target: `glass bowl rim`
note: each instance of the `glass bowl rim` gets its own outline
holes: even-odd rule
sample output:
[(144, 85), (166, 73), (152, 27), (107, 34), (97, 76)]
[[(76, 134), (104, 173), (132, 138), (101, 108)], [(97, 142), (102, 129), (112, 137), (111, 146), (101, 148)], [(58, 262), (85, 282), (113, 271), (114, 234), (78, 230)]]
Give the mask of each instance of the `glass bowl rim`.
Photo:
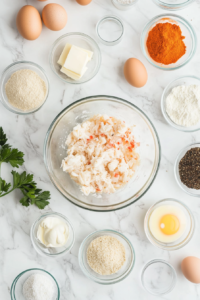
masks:
[(59, 257), (59, 256), (67, 253), (71, 250), (74, 245), (75, 239), (75, 234), (74, 229), (71, 223), (67, 217), (62, 214), (61, 214), (57, 212), (47, 212), (43, 214), (33, 222), (31, 227), (30, 234), (31, 241), (37, 253), (41, 255), (38, 251), (37, 252), (38, 247), (35, 242), (33, 238), (34, 236), (33, 230), (40, 220), (46, 216), (50, 216), (55, 215), (53, 216), (58, 216), (62, 219), (63, 219), (67, 222), (71, 229), (72, 233), (72, 238), (73, 236), (72, 242), (69, 247), (64, 250), (61, 252), (54, 254), (47, 253), (43, 251), (40, 248), (40, 250), (45, 256), (53, 258), (54, 257)]
[(137, 2), (140, 0), (135, 0), (131, 3), (121, 3), (117, 1), (119, 0), (112, 0), (114, 3), (122, 7), (130, 7), (131, 8), (135, 3), (136, 5), (136, 1)]
[(191, 78), (195, 79), (199, 81), (199, 87), (200, 85), (200, 77), (199, 77), (192, 75), (187, 75), (179, 77), (178, 77), (170, 82), (164, 89), (161, 98), (161, 110), (164, 117), (164, 118), (169, 125), (174, 128), (180, 131), (185, 132), (192, 132), (199, 131), (200, 129), (200, 125), (199, 123), (199, 127), (194, 129), (187, 129), (187, 127), (181, 126), (176, 124), (171, 120), (166, 111), (165, 107), (165, 103), (164, 98), (167, 91), (171, 85), (175, 82), (179, 80), (183, 80), (187, 78)]
[[(158, 295), (156, 296), (163, 295), (164, 295), (172, 291), (174, 288), (177, 282), (177, 274), (174, 267), (169, 263), (166, 260), (162, 259), (151, 259), (153, 260), (149, 260), (144, 266), (141, 272), (141, 282), (144, 289), (149, 293), (153, 295)], [(157, 293), (150, 292), (146, 287), (144, 283), (144, 276), (145, 272), (149, 266), (155, 263), (157, 263), (160, 262), (169, 266), (172, 271), (174, 277), (171, 285), (167, 292)]]
[[(24, 274), (28, 272), (37, 270), (45, 273), (49, 275), (54, 281), (57, 288), (57, 300), (61, 299), (60, 298), (60, 289), (58, 284), (55, 278), (52, 274), (45, 270), (40, 268), (30, 268), (32, 269), (27, 269), (22, 272), (16, 276), (12, 283), (10, 291), (11, 300), (17, 300), (15, 296), (15, 287), (20, 277), (24, 275)], [(14, 299), (12, 296), (12, 291), (14, 295)]]
[[(115, 45), (119, 43), (122, 39), (124, 35), (124, 31), (125, 31), (123, 22), (118, 16), (110, 14), (111, 15), (106, 15), (97, 22), (96, 27), (96, 32), (97, 36), (102, 43), (109, 46)], [(115, 40), (111, 41), (106, 41), (108, 40), (103, 39), (99, 33), (99, 28), (103, 21), (108, 19), (112, 19), (115, 20), (120, 24), (121, 30), (120, 36)]]
[[(76, 206), (89, 211), (100, 212), (107, 212), (116, 211), (123, 208), (130, 206), (144, 196), (151, 187), (155, 180), (157, 176), (159, 170), (161, 159), (161, 146), (159, 137), (156, 129), (149, 117), (138, 107), (132, 103), (124, 99), (115, 96), (105, 95), (95, 95), (93, 96), (85, 97), (75, 101), (67, 106), (62, 110), (57, 115), (53, 120), (50, 125), (48, 129), (44, 140), (43, 153), (43, 157), (45, 165), (45, 167), (50, 179), (54, 186), (63, 196), (66, 199), (71, 203)], [(158, 147), (158, 161), (154, 175), (151, 182), (145, 191), (135, 200), (125, 205), (113, 209), (113, 208), (106, 210), (103, 209), (97, 210), (94, 208), (90, 207), (84, 207), (77, 203), (75, 203), (63, 194), (57, 187), (52, 179), (50, 175), (49, 168), (46, 155), (49, 137), (50, 137), (51, 131), (57, 121), (64, 112), (73, 106), (75, 106), (83, 102), (90, 101), (93, 99), (92, 101), (97, 101), (97, 99), (103, 97), (101, 98), (106, 97), (105, 101), (113, 101), (112, 98), (113, 100), (118, 102), (118, 101), (132, 106), (142, 114), (148, 121), (152, 127), (153, 128), (157, 143)]]
[(2, 91), (2, 81), (8, 70), (9, 71), (13, 66), (21, 64), (28, 64), (32, 65), (40, 70), (44, 76), (47, 82), (47, 86), (46, 84), (47, 89), (47, 93), (44, 101), (41, 106), (38, 107), (34, 110), (30, 112), (17, 112), (13, 107), (13, 109), (7, 106), (7, 103), (6, 105), (2, 99), (1, 101), (1, 96), (4, 100), (4, 98), (1, 92), (1, 94), (0, 101), (4, 107), (10, 111), (11, 112), (20, 115), (28, 115), (36, 112), (40, 109), (41, 109), (43, 105), (44, 105), (48, 98), (50, 89), (50, 83), (45, 71), (43, 68), (34, 62), (30, 61), (21, 60), (13, 63), (7, 66), (3, 71), (0, 78), (0, 87)]
[[(91, 233), (84, 238), (79, 248), (78, 257), (79, 265), (82, 271), (86, 277), (100, 284), (107, 285), (114, 284), (120, 282), (126, 278), (132, 271), (134, 267), (136, 258), (135, 251), (133, 246), (129, 239), (123, 234), (115, 230), (109, 229), (100, 229), (102, 230), (97, 230)], [(103, 279), (98, 279), (94, 276), (89, 273), (84, 267), (83, 269), (82, 258), (84, 252), (83, 251), (83, 247), (84, 249), (86, 243), (91, 237), (97, 235), (95, 234), (100, 234), (101, 232), (103, 236), (104, 233), (110, 233), (114, 235), (120, 236), (128, 245), (132, 254), (133, 260), (132, 258), (131, 263), (126, 271), (124, 276), (122, 275), (116, 279), (107, 279), (109, 280)], [(94, 237), (93, 241), (95, 239)]]
[[(185, 204), (179, 200), (172, 198), (166, 198), (161, 200), (160, 200), (155, 203), (152, 205), (150, 207), (147, 211), (145, 215), (144, 222), (144, 228), (145, 234), (150, 243), (155, 246), (161, 249), (170, 251), (174, 251), (180, 249), (188, 244), (189, 242), (192, 238), (194, 234), (195, 228), (195, 219), (193, 214), (189, 207)], [(157, 241), (150, 232), (149, 230), (148, 223), (151, 213), (156, 206), (161, 203), (165, 202), (166, 201), (170, 201), (175, 202), (184, 207), (190, 217), (190, 229), (188, 234), (186, 238), (181, 242), (179, 242), (179, 244), (171, 246), (166, 246), (161, 242)]]
[[(143, 54), (149, 63), (155, 67), (161, 70), (165, 71), (169, 71), (176, 70), (186, 65), (193, 57), (196, 51), (197, 47), (197, 38), (196, 33), (192, 25), (183, 17), (179, 15), (170, 13), (165, 13), (167, 14), (161, 14), (156, 16), (147, 22), (144, 27), (141, 33), (140, 40), (140, 46)], [(157, 65), (156, 61), (155, 64), (148, 56), (145, 49), (144, 40), (151, 27), (155, 24), (155, 23), (158, 18), (158, 22), (160, 18), (167, 18), (167, 17), (171, 18), (173, 21), (173, 17), (177, 18), (177, 19), (182, 21), (187, 25), (190, 30), (190, 34), (192, 38), (194, 41), (192, 49), (189, 56), (186, 61), (181, 64), (181, 65), (170, 68), (168, 67), (165, 68), (161, 66)]]
[[(97, 42), (93, 38), (88, 35), (84, 33), (78, 32), (72, 32), (64, 34), (54, 41), (54, 42), (51, 46), (49, 54), (49, 61), (50, 67), (53, 72), (62, 82), (72, 84), (82, 84), (88, 82), (94, 78), (96, 76), (99, 71), (101, 66), (102, 58), (101, 50)], [(97, 49), (99, 59), (97, 67), (95, 72), (93, 76), (90, 78), (84, 81), (78, 82), (74, 80), (74, 82), (72, 81), (73, 82), (64, 79), (58, 75), (58, 74), (55, 70), (52, 64), (52, 60), (53, 52), (56, 46), (60, 40), (69, 36), (81, 36), (86, 37), (86, 38), (94, 43)]]
[(192, 193), (191, 193), (185, 189), (183, 187), (180, 183), (178, 178), (176, 170), (177, 170), (178, 166), (178, 164), (183, 157), (182, 153), (190, 149), (198, 145), (200, 146), (200, 142), (195, 142), (197, 143), (190, 144), (181, 149), (178, 154), (175, 161), (174, 166), (174, 174), (176, 181), (178, 185), (182, 190), (183, 191), (187, 194), (194, 197), (200, 197), (200, 195), (196, 195)]
[[(169, 10), (170, 12), (170, 10), (174, 11), (174, 7), (178, 7), (177, 8), (176, 10), (180, 10), (184, 8), (193, 2), (195, 1), (193, 0), (186, 0), (185, 2), (178, 4), (174, 5), (176, 4), (165, 3), (167, 2), (160, 0), (153, 0), (155, 4), (159, 6), (160, 7), (165, 10)], [(168, 6), (168, 8), (164, 8), (162, 7), (163, 5)]]

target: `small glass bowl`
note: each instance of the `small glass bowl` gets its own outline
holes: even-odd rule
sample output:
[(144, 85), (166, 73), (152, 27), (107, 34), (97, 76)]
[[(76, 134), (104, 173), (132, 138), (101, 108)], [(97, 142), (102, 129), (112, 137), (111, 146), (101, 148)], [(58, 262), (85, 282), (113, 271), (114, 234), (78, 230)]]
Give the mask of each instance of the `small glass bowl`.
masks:
[[(155, 246), (162, 249), (170, 251), (179, 249), (185, 246), (191, 239), (194, 233), (195, 227), (195, 222), (193, 214), (187, 206), (181, 202), (175, 199), (168, 198), (168, 199), (161, 200), (156, 203), (149, 208), (146, 214), (144, 221), (144, 229), (147, 237), (150, 242)], [(152, 214), (154, 210), (158, 207), (164, 205), (172, 205), (180, 208), (180, 210), (184, 212), (186, 219), (186, 229), (184, 233), (178, 240), (171, 243), (164, 243), (156, 239), (151, 232), (149, 225), (149, 221)]]
[(96, 28), (96, 33), (99, 39), (102, 43), (106, 45), (111, 46), (118, 44), (122, 39), (124, 34), (124, 26), (122, 21), (117, 17), (112, 15), (110, 16), (106, 16), (104, 17), (97, 23)]
[[(131, 272), (134, 266), (135, 262), (135, 252), (133, 247), (130, 241), (122, 234), (116, 231), (107, 229), (96, 231), (86, 237), (81, 244), (80, 248), (79, 249), (79, 256), (78, 256), (80, 268), (87, 277), (96, 282), (100, 284), (107, 285), (116, 283), (121, 281), (125, 279)], [(117, 239), (124, 245), (126, 253), (126, 261), (122, 268), (116, 273), (115, 274), (107, 275), (101, 275), (93, 271), (90, 267), (87, 261), (87, 250), (89, 246), (92, 241), (101, 236), (111, 236)]]
[[(140, 41), (141, 47), (143, 53), (146, 58), (153, 66), (166, 71), (175, 70), (180, 68), (185, 65), (191, 60), (194, 55), (196, 51), (197, 43), (197, 38), (194, 30), (190, 23), (185, 19), (183, 17), (173, 14), (163, 14), (155, 17), (148, 22), (144, 28), (142, 32)], [(166, 23), (164, 22), (169, 22), (176, 25), (180, 26), (183, 36), (185, 36), (184, 42), (186, 46), (186, 53), (175, 63), (171, 63), (173, 64), (166, 65), (159, 63), (158, 63), (151, 58), (148, 52), (147, 48), (146, 43), (148, 36), (149, 31), (157, 24), (160, 23)]]
[[(66, 254), (70, 251), (74, 244), (75, 238), (74, 231), (72, 226), (68, 219), (63, 215), (59, 213), (53, 212), (54, 213), (50, 212), (39, 217), (33, 224), (31, 228), (30, 235), (31, 240), (33, 245), (35, 249), (39, 254), (43, 256), (54, 257), (60, 257)], [(41, 222), (48, 217), (54, 217), (59, 218), (66, 223), (69, 229), (69, 236), (67, 242), (64, 246), (56, 248), (48, 248), (41, 243), (37, 237), (37, 234), (38, 228)]]
[(153, 0), (154, 3), (161, 8), (166, 10), (173, 11), (179, 10), (183, 9), (189, 5), (193, 2), (195, 1), (193, 0), (175, 0), (177, 1), (171, 0), (163, 0), (165, 1), (159, 0)]
[[(0, 88), (1, 90), (0, 95), (0, 100), (3, 105), (10, 111), (17, 114), (24, 115), (30, 114), (35, 112), (37, 111), (43, 106), (47, 99), (49, 94), (49, 81), (45, 72), (40, 66), (32, 62), (28, 61), (18, 61), (8, 66), (3, 72), (0, 81)], [(6, 94), (5, 87), (6, 84), (9, 79), (14, 72), (21, 70), (22, 69), (28, 69), (33, 71), (36, 72), (45, 83), (47, 89), (46, 96), (42, 104), (38, 107), (32, 110), (26, 111), (24, 111), (15, 107), (10, 104)]]
[(25, 282), (31, 275), (35, 274), (39, 274), (47, 276), (50, 279), (54, 286), (55, 290), (55, 298), (52, 300), (59, 300), (60, 298), (60, 290), (57, 282), (55, 278), (48, 272), (42, 269), (36, 268), (32, 268), (34, 269), (29, 269), (24, 271), (17, 276), (14, 280), (12, 284), (10, 293), (11, 297), (11, 300), (25, 300), (24, 296), (23, 295), (23, 286)]
[(183, 191), (191, 196), (196, 197), (200, 197), (200, 190), (193, 189), (189, 188), (185, 185), (182, 182), (180, 178), (179, 171), (179, 164), (182, 158), (183, 158), (187, 151), (191, 149), (192, 148), (200, 147), (200, 143), (197, 143), (189, 145), (181, 150), (177, 157), (175, 162), (174, 169), (175, 178), (179, 186)]
[[(89, 36), (83, 33), (80, 33), (76, 32), (74, 33), (70, 33), (63, 35), (54, 42), (51, 49), (49, 58), (50, 66), (52, 70), (57, 76), (60, 79), (65, 83), (78, 84), (87, 82), (93, 78), (98, 72), (100, 68), (101, 64), (101, 52), (99, 47), (95, 40), (93, 39)], [(81, 79), (77, 80), (74, 80), (69, 77), (60, 71), (61, 67), (57, 62), (64, 48), (67, 43), (69, 43), (76, 46), (93, 52), (93, 56), (91, 60), (92, 61), (89, 61), (87, 66), (88, 68), (86, 72)]]
[(176, 285), (177, 277), (175, 269), (167, 262), (165, 260), (159, 259), (156, 259), (149, 261), (144, 267), (141, 274), (141, 279), (142, 285), (145, 290), (151, 294), (158, 296), (160, 296), (168, 293), (172, 291)]
[(118, 9), (121, 10), (128, 10), (132, 8), (133, 8), (133, 7), (138, 1), (139, 0), (134, 0), (130, 3), (124, 3), (124, 4), (119, 2), (118, 0), (112, 0), (113, 5)]
[(166, 100), (168, 96), (171, 92), (173, 88), (182, 85), (196, 85), (200, 86), (200, 78), (199, 78), (195, 76), (184, 76), (174, 80), (167, 85), (163, 92), (161, 100), (161, 108), (163, 115), (165, 119), (168, 123), (170, 125), (176, 129), (181, 131), (188, 132), (192, 132), (200, 130), (200, 121), (194, 126), (189, 127), (181, 126), (173, 122), (170, 118), (166, 111)]

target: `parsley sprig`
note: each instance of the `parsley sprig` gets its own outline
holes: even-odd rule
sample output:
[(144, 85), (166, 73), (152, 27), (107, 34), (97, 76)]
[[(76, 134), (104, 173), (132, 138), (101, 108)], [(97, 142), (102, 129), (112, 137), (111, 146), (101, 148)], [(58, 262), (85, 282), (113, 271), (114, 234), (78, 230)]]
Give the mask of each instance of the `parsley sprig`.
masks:
[[(19, 202), (24, 206), (28, 206), (34, 204), (40, 209), (44, 209), (45, 206), (49, 204), (50, 195), (50, 191), (43, 191), (37, 188), (37, 184), (33, 180), (33, 174), (27, 174), (24, 170), (24, 172), (20, 174), (16, 171), (12, 171), (13, 180), (13, 184), (7, 182), (0, 177), (0, 198), (10, 193), (16, 189), (21, 190), (23, 196)], [(11, 147), (7, 142), (7, 138), (4, 132), (2, 127), (0, 127), (0, 168), (2, 163), (10, 163), (12, 167), (19, 168), (24, 162), (24, 153), (16, 149)]]

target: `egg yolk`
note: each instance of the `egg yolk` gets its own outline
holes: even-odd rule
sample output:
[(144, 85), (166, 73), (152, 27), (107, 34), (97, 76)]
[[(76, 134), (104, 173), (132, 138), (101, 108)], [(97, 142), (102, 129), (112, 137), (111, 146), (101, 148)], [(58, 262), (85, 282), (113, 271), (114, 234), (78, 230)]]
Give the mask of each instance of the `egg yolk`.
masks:
[(167, 214), (163, 216), (160, 221), (160, 228), (162, 232), (163, 233), (167, 235), (172, 235), (178, 232), (179, 228), (180, 228), (180, 224), (178, 219), (175, 215)]

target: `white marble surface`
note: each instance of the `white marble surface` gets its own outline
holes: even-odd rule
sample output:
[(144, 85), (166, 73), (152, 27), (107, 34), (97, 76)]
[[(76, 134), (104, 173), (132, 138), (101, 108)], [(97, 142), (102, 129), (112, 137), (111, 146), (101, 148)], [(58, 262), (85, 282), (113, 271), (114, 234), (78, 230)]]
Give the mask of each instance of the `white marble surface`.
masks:
[[(175, 130), (168, 125), (163, 118), (160, 108), (160, 100), (163, 89), (172, 79), (184, 74), (199, 75), (200, 64), (199, 47), (195, 56), (189, 64), (179, 70), (171, 72), (164, 72), (153, 67), (146, 61), (141, 52), (139, 44), (140, 34), (143, 27), (148, 20), (157, 15), (165, 12), (154, 5), (151, 0), (139, 0), (137, 5), (130, 11), (121, 12), (114, 7), (110, 0), (93, 0), (88, 7), (81, 7), (73, 0), (54, 0), (66, 8), (68, 15), (68, 22), (66, 28), (59, 32), (52, 32), (44, 27), (41, 35), (37, 40), (32, 42), (24, 40), (16, 30), (15, 20), (18, 10), (25, 4), (32, 4), (41, 11), (45, 4), (54, 1), (40, 2), (33, 0), (1, 0), (0, 7), (0, 73), (10, 64), (18, 60), (29, 60), (40, 64), (46, 71), (51, 83), (51, 90), (48, 100), (41, 110), (34, 114), (26, 116), (20, 116), (13, 114), (0, 105), (0, 124), (8, 135), (10, 143), (25, 152), (25, 163), (23, 169), (33, 173), (38, 184), (43, 189), (50, 190), (52, 196), (51, 203), (47, 209), (63, 213), (71, 220), (75, 228), (76, 242), (71, 252), (62, 259), (57, 260), (45, 259), (36, 253), (31, 243), (29, 235), (31, 224), (42, 212), (35, 207), (23, 208), (19, 202), (19, 194), (15, 192), (0, 200), (0, 299), (5, 300), (10, 299), (10, 288), (13, 280), (20, 272), (26, 269), (36, 267), (44, 268), (53, 274), (59, 283), (61, 290), (61, 299), (74, 300), (119, 300), (124, 299), (153, 300), (158, 298), (150, 295), (143, 290), (140, 281), (140, 273), (143, 266), (147, 261), (156, 258), (164, 258), (174, 266), (178, 275), (178, 280), (175, 289), (169, 294), (158, 299), (196, 300), (200, 298), (200, 287), (192, 284), (185, 279), (181, 273), (180, 268), (181, 259), (189, 255), (199, 255), (200, 241), (198, 233), (200, 229), (200, 204), (199, 199), (188, 196), (182, 192), (175, 182), (173, 171), (173, 165), (177, 154), (181, 148), (200, 139), (200, 133), (183, 133)], [(161, 140), (162, 150), (162, 157), (160, 169), (155, 182), (151, 188), (142, 199), (127, 208), (115, 212), (105, 213), (90, 212), (76, 207), (62, 197), (51, 183), (44, 166), (43, 159), (43, 144), (45, 135), (52, 120), (62, 109), (72, 102), (83, 97), (101, 94), (119, 96), (137, 105), (146, 112), (155, 125)], [(91, 81), (82, 85), (74, 85), (64, 84), (57, 79), (50, 69), (48, 62), (48, 54), (52, 43), (61, 35), (68, 32), (78, 31), (86, 33), (95, 38), (95, 25), (100, 18), (109, 13), (113, 13), (119, 15), (125, 23), (125, 37), (119, 45), (112, 47), (108, 47), (100, 44), (103, 58), (100, 73)], [(120, 283), (112, 286), (104, 286), (96, 284), (85, 277), (79, 267), (77, 257), (80, 243), (89, 233), (105, 227), (121, 231), (131, 240), (136, 252), (136, 263), (133, 271), (127, 279)], [(190, 207), (196, 218), (196, 232), (191, 242), (183, 249), (173, 252), (163, 251), (152, 246), (146, 238), (143, 227), (143, 222), (146, 211), (154, 202), (167, 197), (173, 197), (182, 201)], [(123, 77), (123, 63), (130, 57), (136, 57), (145, 63), (149, 76), (149, 81), (143, 89), (136, 89), (127, 84)], [(184, 10), (177, 12), (192, 23), (200, 40), (200, 1), (198, 0)], [(9, 178), (10, 167), (4, 164), (2, 168), (2, 174), (5, 178)]]

